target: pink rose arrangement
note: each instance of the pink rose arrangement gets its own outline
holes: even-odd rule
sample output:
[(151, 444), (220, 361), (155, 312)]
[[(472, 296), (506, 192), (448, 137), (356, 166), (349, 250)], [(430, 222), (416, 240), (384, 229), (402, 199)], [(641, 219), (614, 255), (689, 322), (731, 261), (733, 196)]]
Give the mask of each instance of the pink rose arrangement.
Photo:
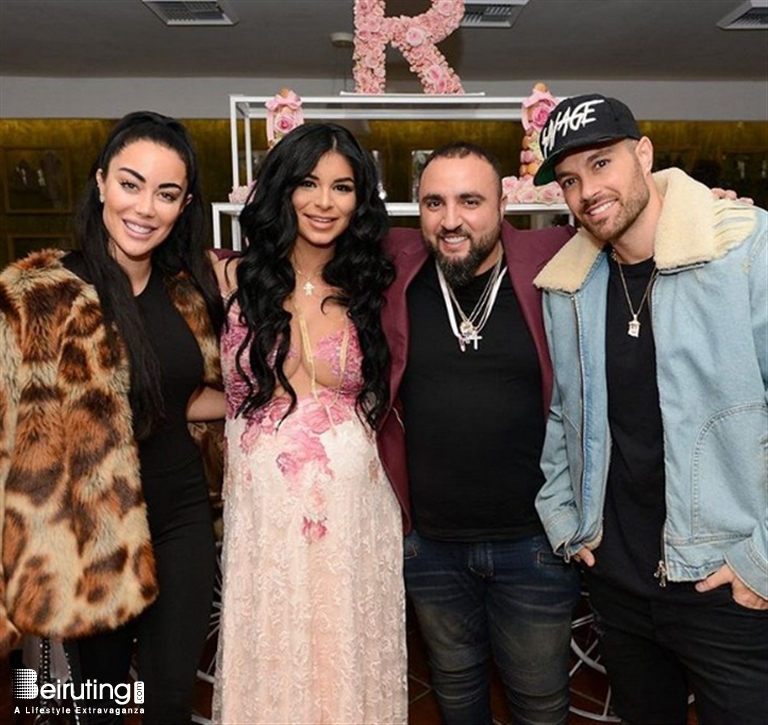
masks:
[(538, 83), (534, 87), (532, 95), (525, 99), (522, 104), (522, 123), (526, 132), (532, 129), (540, 132), (547, 120), (551, 112), (556, 106), (558, 102), (547, 89), (546, 85), (542, 83)]
[(540, 144), (540, 133), (550, 114), (559, 101), (553, 97), (544, 83), (537, 83), (533, 88), (532, 94), (522, 101), (522, 124), (525, 131), (520, 156), (519, 178), (514, 176), (506, 177), (502, 180), (504, 192), (510, 204), (523, 204), (540, 203), (545, 204), (564, 203), (562, 191), (556, 182), (540, 187), (533, 186), (533, 178), (543, 160)]
[[(267, 110), (266, 121), (266, 131), (268, 148), (272, 148), (281, 138), (300, 125), (304, 123), (301, 98), (294, 92), (287, 88), (283, 88), (272, 98), (264, 104)], [(234, 187), (228, 196), (229, 202), (242, 204), (246, 202), (256, 184), (254, 179), (250, 184)]]
[(513, 176), (502, 179), (502, 187), (507, 198), (508, 203), (519, 204), (531, 204), (539, 202), (536, 187), (533, 186), (531, 176), (519, 179)]
[(519, 178), (512, 176), (502, 178), (502, 188), (509, 204), (548, 204), (546, 205), (565, 203), (560, 186), (555, 182), (540, 187), (534, 186), (532, 175)]
[(545, 83), (539, 82), (533, 88), (532, 94), (522, 101), (522, 123), (525, 133), (522, 144), (523, 149), (520, 155), (521, 165), (519, 171), (520, 177), (531, 176), (535, 175), (543, 159), (539, 143), (540, 132), (558, 101), (549, 91)]
[(283, 88), (272, 98), (265, 103), (267, 109), (266, 128), (268, 147), (271, 148), (285, 135), (298, 126), (304, 123), (301, 98), (296, 93), (289, 89)]
[(250, 195), (256, 184), (255, 178), (250, 184), (241, 186), (234, 187), (228, 196), (229, 203), (244, 204)]
[(458, 27), (464, 12), (464, 0), (432, 0), (432, 8), (417, 16), (385, 17), (385, 0), (354, 0), (355, 29), (354, 74), (356, 93), (379, 94), (386, 92), (385, 52), (388, 43), (399, 49), (410, 65), (410, 70), (418, 76), (426, 94), (455, 94), (464, 92), (459, 78), (436, 47), (436, 43), (447, 37)]
[(537, 188), (540, 202), (545, 204), (564, 203), (564, 199), (561, 187), (555, 182), (551, 183)]

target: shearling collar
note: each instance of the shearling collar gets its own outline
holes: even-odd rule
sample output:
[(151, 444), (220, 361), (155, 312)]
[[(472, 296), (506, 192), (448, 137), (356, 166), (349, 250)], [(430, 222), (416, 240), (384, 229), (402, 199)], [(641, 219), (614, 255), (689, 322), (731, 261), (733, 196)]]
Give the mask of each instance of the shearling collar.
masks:
[[(734, 246), (743, 241), (753, 230), (756, 220), (754, 208), (732, 201), (714, 199), (710, 190), (678, 169), (674, 168), (655, 173), (653, 179), (663, 199), (663, 203), (654, 241), (654, 257), (659, 270), (669, 270), (694, 264), (701, 264), (723, 256)], [(605, 245), (582, 228), (554, 257), (535, 279), (534, 284), (543, 289), (574, 293), (582, 287)]]

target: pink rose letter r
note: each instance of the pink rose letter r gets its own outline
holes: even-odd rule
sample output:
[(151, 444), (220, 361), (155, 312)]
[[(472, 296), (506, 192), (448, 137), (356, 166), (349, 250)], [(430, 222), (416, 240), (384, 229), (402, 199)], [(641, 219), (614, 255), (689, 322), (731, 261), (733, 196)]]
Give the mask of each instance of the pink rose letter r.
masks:
[(389, 43), (400, 50), (410, 65), (410, 70), (418, 76), (426, 94), (455, 94), (464, 93), (460, 79), (435, 45), (450, 35), (459, 25), (464, 13), (464, 0), (431, 0), (431, 8), (418, 16), (385, 17), (385, 0), (354, 0), (355, 26), (354, 75), (356, 93), (379, 94), (384, 93), (386, 88), (385, 51)]

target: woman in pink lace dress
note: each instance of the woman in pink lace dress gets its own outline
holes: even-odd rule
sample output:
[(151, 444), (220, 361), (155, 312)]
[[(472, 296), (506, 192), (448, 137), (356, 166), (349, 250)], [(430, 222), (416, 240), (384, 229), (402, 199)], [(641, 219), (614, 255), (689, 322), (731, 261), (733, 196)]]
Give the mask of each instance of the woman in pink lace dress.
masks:
[(331, 124), (300, 125), (269, 152), (240, 218), (248, 251), (218, 269), (228, 306), (228, 321), (222, 338), (222, 360), (227, 396), (227, 460), (223, 547), (224, 594), (214, 699), (214, 720), (223, 723), (378, 725), (407, 722), (407, 703), (401, 508), (380, 463), (373, 434), (389, 399), (385, 374), (389, 358), (379, 319), (384, 290), (395, 274), (381, 247), (387, 227), (386, 209), (377, 194), (374, 162), (347, 130)]

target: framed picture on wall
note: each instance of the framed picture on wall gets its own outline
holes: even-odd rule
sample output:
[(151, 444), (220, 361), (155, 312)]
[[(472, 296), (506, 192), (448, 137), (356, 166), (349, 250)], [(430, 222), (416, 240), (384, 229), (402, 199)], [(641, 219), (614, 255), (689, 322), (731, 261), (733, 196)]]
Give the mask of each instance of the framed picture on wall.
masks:
[(75, 249), (76, 246), (73, 234), (20, 234), (12, 233), (8, 235), (8, 257), (10, 262), (24, 257), (31, 252), (54, 248), (63, 249)]
[(72, 209), (72, 197), (69, 155), (68, 148), (8, 148), (3, 150), (3, 165), (4, 207), (7, 214), (63, 214), (70, 213)]

